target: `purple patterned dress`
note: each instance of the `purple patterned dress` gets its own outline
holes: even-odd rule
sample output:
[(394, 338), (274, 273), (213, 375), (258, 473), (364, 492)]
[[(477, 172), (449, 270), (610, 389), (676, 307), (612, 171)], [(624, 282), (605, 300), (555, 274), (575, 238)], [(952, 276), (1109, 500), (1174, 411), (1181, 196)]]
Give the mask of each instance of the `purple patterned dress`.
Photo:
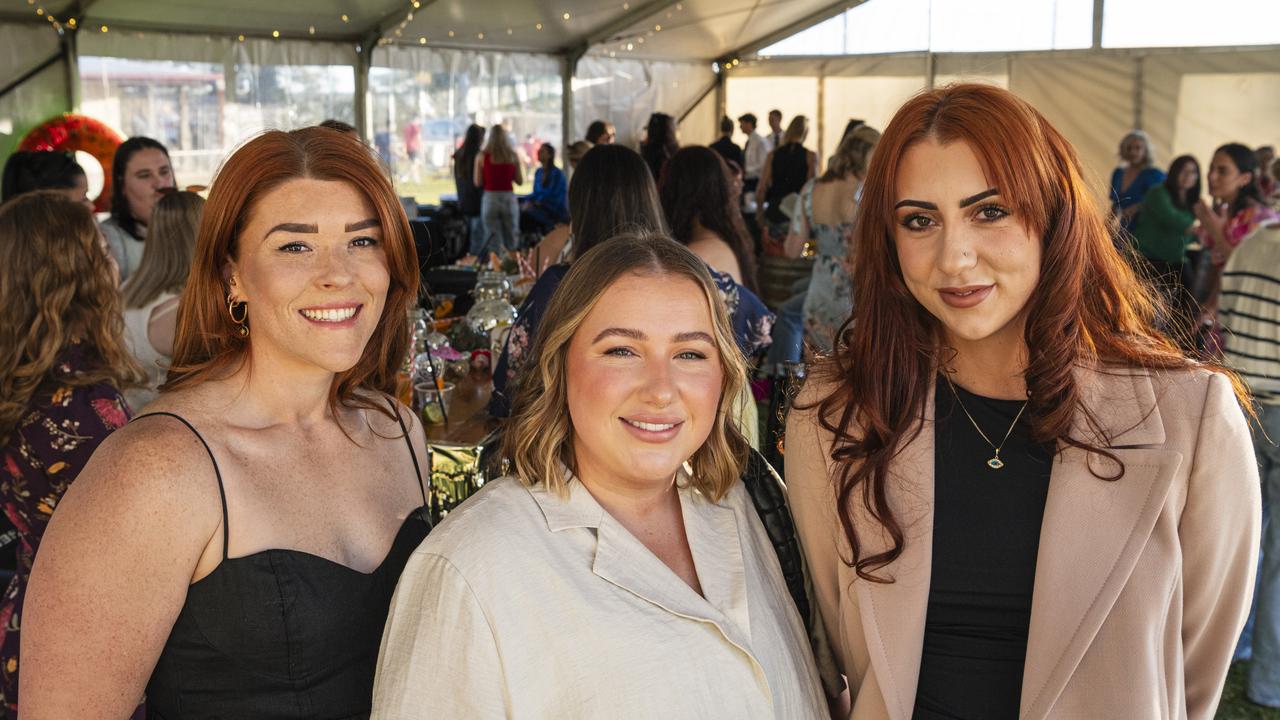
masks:
[(103, 439), (129, 420), (129, 411), (123, 397), (113, 386), (103, 383), (86, 386), (72, 386), (64, 383), (87, 365), (86, 351), (75, 343), (63, 351), (52, 372), (53, 379), (34, 395), (17, 427), (0, 441), (0, 494), (4, 512), (19, 533), (16, 573), (7, 587), (0, 611), (0, 687), (6, 718), (17, 718), (18, 706), (19, 640), (24, 597), (33, 562), (41, 539), (54, 510), (68, 488)]

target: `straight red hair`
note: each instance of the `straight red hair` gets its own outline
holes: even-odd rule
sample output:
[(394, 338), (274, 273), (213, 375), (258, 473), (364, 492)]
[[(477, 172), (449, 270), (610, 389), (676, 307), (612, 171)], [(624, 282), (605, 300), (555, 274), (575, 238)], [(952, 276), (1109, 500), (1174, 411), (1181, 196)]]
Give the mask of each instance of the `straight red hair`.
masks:
[[(875, 574), (902, 554), (904, 532), (887, 499), (888, 467), (898, 450), (920, 432), (930, 383), (947, 357), (941, 325), (910, 293), (903, 280), (893, 236), (898, 165), (908, 147), (930, 136), (943, 144), (962, 141), (976, 153), (990, 182), (1012, 206), (1013, 215), (1042, 241), (1040, 279), (1028, 302), (1024, 337), (1029, 353), (1025, 377), (1030, 396), (1027, 412), (1035, 441), (1062, 448), (1074, 446), (1118, 460), (1111, 453), (1069, 435), (1077, 411), (1094, 430), (1100, 429), (1090, 409), (1082, 405), (1073, 372), (1078, 367), (1165, 369), (1189, 368), (1196, 365), (1153, 328), (1157, 299), (1114, 246), (1108, 222), (1086, 185), (1078, 157), (1069, 142), (1032, 106), (1006, 90), (982, 84), (957, 84), (922, 93), (904, 103), (886, 129), (870, 162), (853, 239), (854, 313), (841, 329), (835, 353), (817, 366), (815, 374), (834, 388), (817, 402), (819, 423), (834, 436), (832, 457), (839, 469), (835, 481), (841, 526), (853, 552), (848, 562), (864, 580), (891, 582)], [(893, 541), (888, 551), (863, 557), (851, 503), (859, 501)], [(1239, 380), (1228, 372), (1243, 403), (1247, 396)]]
[(177, 390), (227, 375), (245, 361), (251, 338), (240, 338), (227, 310), (228, 286), (222, 274), (227, 262), (236, 258), (240, 236), (258, 199), (291, 179), (309, 179), (346, 182), (363, 194), (374, 208), (381, 225), (390, 278), (383, 314), (358, 363), (336, 376), (330, 391), (329, 405), (373, 409), (392, 417), (387, 405), (360, 398), (356, 390), (372, 390), (394, 395), (396, 374), (408, 345), (406, 310), (416, 298), (419, 278), (416, 251), (406, 216), (390, 182), (366, 146), (345, 134), (326, 128), (315, 127), (289, 131), (267, 131), (246, 142), (225, 161), (215, 178), (200, 224), (191, 271), (180, 301), (172, 366), (161, 391)]

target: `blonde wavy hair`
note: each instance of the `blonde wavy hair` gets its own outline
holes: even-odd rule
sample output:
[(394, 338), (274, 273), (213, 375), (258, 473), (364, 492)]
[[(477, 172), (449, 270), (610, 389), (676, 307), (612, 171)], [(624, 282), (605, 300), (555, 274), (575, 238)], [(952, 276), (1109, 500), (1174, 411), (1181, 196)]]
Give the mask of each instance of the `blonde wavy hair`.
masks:
[(56, 191), (40, 191), (21, 195), (0, 207), (0, 307), (5, 307), (0, 316), (0, 438), (14, 431), (35, 395), (54, 378), (54, 368), (61, 351), (75, 341), (85, 344), (91, 365), (75, 375), (56, 378), (60, 384), (77, 387), (107, 382), (119, 389), (142, 381), (144, 376), (123, 341), (122, 299), (117, 287), (117, 275), (88, 208)]
[(192, 264), (197, 234), (205, 202), (197, 193), (185, 191), (166, 193), (157, 203), (152, 214), (143, 257), (137, 269), (131, 275), (122, 288), (127, 308), (141, 308), (165, 292), (180, 293), (185, 285)]
[(717, 418), (705, 443), (691, 456), (691, 486), (716, 502), (741, 478), (750, 447), (735, 422), (732, 406), (746, 383), (746, 364), (734, 336), (728, 314), (704, 262), (685, 247), (663, 234), (629, 234), (609, 239), (577, 258), (556, 290), (539, 326), (532, 353), (533, 363), (525, 369), (514, 399), (512, 415), (502, 437), (502, 457), (510, 461), (511, 473), (527, 486), (542, 485), (563, 496), (567, 488), (562, 467), (567, 467), (577, 476), (573, 426), (568, 405), (567, 355), (572, 338), (607, 289), (623, 275), (688, 278), (701, 288), (710, 309), (722, 376)]
[(872, 154), (881, 137), (880, 132), (864, 124), (859, 126), (843, 138), (829, 162), (827, 171), (820, 177), (820, 182), (828, 182), (854, 176), (860, 180), (866, 177)]
[(482, 151), (488, 154), (493, 162), (499, 164), (514, 164), (518, 162), (518, 157), (514, 149), (511, 137), (506, 129), (500, 124), (495, 124), (490, 129), (487, 142)]

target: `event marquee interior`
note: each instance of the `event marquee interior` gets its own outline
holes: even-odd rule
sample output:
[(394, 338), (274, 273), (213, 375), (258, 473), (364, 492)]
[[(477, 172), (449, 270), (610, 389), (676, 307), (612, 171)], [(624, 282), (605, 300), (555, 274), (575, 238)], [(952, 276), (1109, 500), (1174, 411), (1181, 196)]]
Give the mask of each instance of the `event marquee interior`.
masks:
[[(0, 0), (0, 159), (12, 150), (30, 128), (59, 113), (72, 111), (96, 117), (125, 135), (147, 134), (169, 145), (182, 183), (207, 183), (225, 153), (258, 129), (312, 124), (329, 117), (346, 120), (396, 154), (405, 124), (418, 122), (425, 148), (424, 166), (398, 174), (413, 194), (432, 196), (428, 175), (443, 180), (452, 149), (468, 123), (508, 122), (517, 136), (560, 143), (577, 138), (594, 118), (611, 119), (623, 142), (635, 143), (649, 113), (660, 110), (678, 117), (684, 143), (710, 143), (718, 116), (780, 108), (787, 117), (803, 113), (815, 120), (808, 144), (827, 157), (850, 116), (883, 128), (900, 102), (920, 89), (957, 80), (979, 80), (1010, 88), (1035, 104), (1073, 141), (1096, 179), (1115, 166), (1117, 141), (1133, 127), (1149, 132), (1160, 164), (1185, 151), (1205, 159), (1220, 142), (1275, 143), (1280, 119), (1280, 24), (1272, 24), (1275, 45), (1221, 41), (1195, 12), (1159, 47), (1131, 47), (1107, 24), (1123, 27), (1152, 0), (967, 0), (643, 0), (295, 0), (284, 4), (250, 0)], [(943, 37), (957, 8), (968, 14), (987, 12), (991, 33), (976, 43)], [(1259, 0), (1224, 0), (1213, 4), (1217, 16), (1234, 4), (1277, 12)], [(925, 39), (897, 39), (900, 30), (917, 26), (924, 6)], [(1176, 13), (1181, 0), (1158, 4)]]

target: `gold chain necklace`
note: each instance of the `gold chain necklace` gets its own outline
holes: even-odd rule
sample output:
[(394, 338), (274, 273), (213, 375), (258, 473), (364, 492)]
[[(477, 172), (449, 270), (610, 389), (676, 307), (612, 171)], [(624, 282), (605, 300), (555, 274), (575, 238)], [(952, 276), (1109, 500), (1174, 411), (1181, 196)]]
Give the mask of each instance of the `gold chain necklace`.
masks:
[(1000, 457), (1000, 452), (1003, 446), (1007, 441), (1021, 416), (1029, 403), (1029, 399), (1025, 401), (1015, 417), (1004, 437), (999, 445), (993, 444), (964, 405), (959, 396), (948, 374), (944, 372), (943, 374), (957, 403), (984, 441), (993, 448), (994, 454), (986, 463), (990, 468), (998, 470), (1004, 467), (1005, 463)]

